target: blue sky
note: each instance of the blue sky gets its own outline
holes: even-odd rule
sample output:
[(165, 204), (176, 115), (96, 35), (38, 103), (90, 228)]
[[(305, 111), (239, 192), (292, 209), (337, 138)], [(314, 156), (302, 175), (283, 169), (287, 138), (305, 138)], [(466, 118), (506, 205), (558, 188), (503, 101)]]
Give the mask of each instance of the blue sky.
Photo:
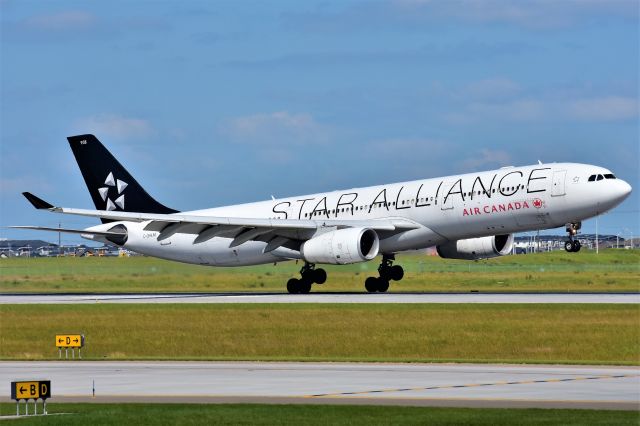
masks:
[[(430, 177), (536, 162), (573, 161), (606, 166), (636, 189), (625, 203), (599, 220), (600, 233), (639, 234), (639, 17), (637, 0), (519, 1), (394, 0), (370, 2), (314, 1), (181, 1), (95, 2), (0, 0), (0, 82), (0, 226), (23, 224), (83, 226), (94, 222), (34, 211), (19, 193), (27, 189), (58, 205), (94, 208), (65, 138), (70, 134), (95, 133), (152, 195), (170, 207), (186, 210), (329, 190)], [(0, 237), (57, 239), (53, 234), (0, 229)], [(595, 232), (595, 220), (585, 222), (584, 232)]]

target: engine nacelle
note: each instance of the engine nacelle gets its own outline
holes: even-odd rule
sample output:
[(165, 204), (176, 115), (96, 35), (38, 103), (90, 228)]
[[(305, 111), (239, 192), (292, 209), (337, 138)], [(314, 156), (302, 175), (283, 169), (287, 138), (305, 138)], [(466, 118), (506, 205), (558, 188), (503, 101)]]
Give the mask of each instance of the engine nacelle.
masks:
[(346, 228), (325, 233), (310, 239), (301, 245), (300, 252), (304, 260), (311, 263), (334, 264), (348, 264), (366, 261), (373, 259), (378, 254), (379, 246), (379, 239), (377, 234), (374, 230), (366, 228)]
[(437, 247), (437, 251), (441, 258), (456, 259), (475, 260), (496, 257), (506, 255), (510, 253), (512, 249), (514, 241), (513, 233), (505, 235), (500, 235), (451, 241)]

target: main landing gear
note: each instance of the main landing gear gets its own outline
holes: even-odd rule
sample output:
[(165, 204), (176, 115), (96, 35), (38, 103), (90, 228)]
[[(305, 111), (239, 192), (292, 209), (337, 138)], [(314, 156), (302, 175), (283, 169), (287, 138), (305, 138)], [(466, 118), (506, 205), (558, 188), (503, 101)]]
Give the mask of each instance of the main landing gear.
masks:
[(301, 293), (305, 294), (310, 292), (312, 284), (322, 284), (326, 282), (327, 276), (326, 271), (321, 268), (315, 269), (315, 265), (310, 263), (305, 262), (304, 266), (300, 269), (301, 279), (291, 278), (287, 283), (287, 291), (292, 294), (297, 294)]
[(367, 291), (371, 293), (376, 292), (385, 292), (389, 289), (389, 280), (400, 281), (404, 275), (404, 269), (399, 265), (392, 265), (395, 259), (395, 255), (383, 255), (382, 261), (378, 269), (379, 277), (368, 277), (365, 282), (365, 287)]
[(565, 242), (565, 250), (568, 252), (576, 252), (580, 251), (581, 247), (581, 243), (576, 237), (578, 231), (581, 227), (581, 222), (577, 222), (575, 223), (568, 223), (566, 226), (566, 230), (569, 236), (569, 240)]

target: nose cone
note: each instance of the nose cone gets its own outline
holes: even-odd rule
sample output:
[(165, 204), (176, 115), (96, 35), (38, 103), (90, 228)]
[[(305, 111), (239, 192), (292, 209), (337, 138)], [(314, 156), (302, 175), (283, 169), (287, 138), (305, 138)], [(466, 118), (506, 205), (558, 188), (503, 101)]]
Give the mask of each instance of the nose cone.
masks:
[(616, 205), (623, 201), (629, 196), (632, 191), (632, 187), (625, 181), (620, 179), (615, 179), (615, 184), (611, 190), (611, 196), (613, 200)]
[(619, 190), (621, 195), (620, 195), (622, 199), (626, 199), (631, 193), (632, 191), (632, 187), (626, 182), (622, 180), (619, 180), (620, 186)]

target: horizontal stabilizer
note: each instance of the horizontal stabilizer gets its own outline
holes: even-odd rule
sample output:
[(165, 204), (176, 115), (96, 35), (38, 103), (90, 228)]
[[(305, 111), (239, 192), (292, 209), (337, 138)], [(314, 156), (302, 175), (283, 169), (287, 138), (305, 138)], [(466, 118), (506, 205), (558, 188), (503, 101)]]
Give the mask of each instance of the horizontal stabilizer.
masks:
[(121, 236), (123, 232), (96, 231), (88, 229), (79, 229), (57, 228), (53, 227), (33, 226), (10, 226), (7, 228), (18, 229), (25, 229), (45, 231), (59, 232), (79, 234), (86, 234), (106, 236)]
[(37, 209), (50, 209), (54, 208), (54, 206), (38, 197), (28, 192), (24, 192), (22, 193), (28, 201)]

